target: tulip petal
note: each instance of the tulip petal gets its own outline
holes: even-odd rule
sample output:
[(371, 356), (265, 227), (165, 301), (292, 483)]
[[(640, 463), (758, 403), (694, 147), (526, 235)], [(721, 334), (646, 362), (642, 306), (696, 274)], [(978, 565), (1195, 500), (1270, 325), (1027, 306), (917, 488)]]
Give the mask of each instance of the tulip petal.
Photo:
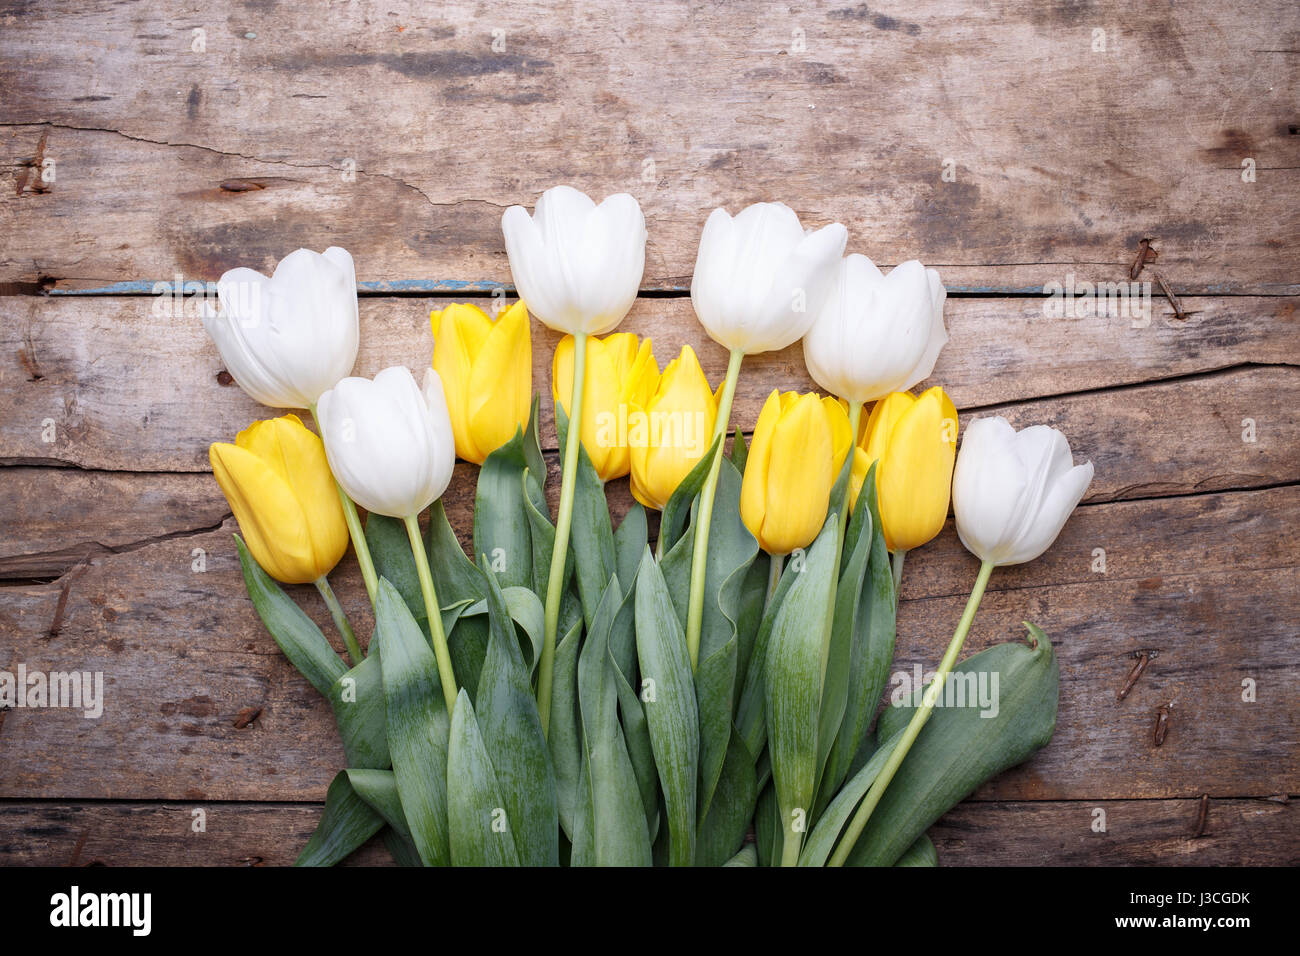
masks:
[(879, 509), (887, 546), (891, 551), (915, 549), (939, 534), (947, 515), (956, 447), (956, 410), (942, 389), (936, 387), (927, 391), (914, 402), (893, 428), (887, 450), (880, 462), (877, 479)]
[(831, 473), (832, 447), (831, 428), (817, 395), (807, 394), (800, 397), (776, 424), (772, 437), (766, 476), (766, 498), (762, 534), (757, 537), (766, 544), (772, 554), (786, 554), (810, 544), (824, 523), (833, 477)]
[(531, 405), (531, 347), (526, 309), (520, 301), (500, 314), (496, 322), (489, 325), (471, 370), (468, 390), (469, 408), (468, 416), (469, 432), (475, 449), (483, 458), (513, 438), (518, 430), (526, 427)]

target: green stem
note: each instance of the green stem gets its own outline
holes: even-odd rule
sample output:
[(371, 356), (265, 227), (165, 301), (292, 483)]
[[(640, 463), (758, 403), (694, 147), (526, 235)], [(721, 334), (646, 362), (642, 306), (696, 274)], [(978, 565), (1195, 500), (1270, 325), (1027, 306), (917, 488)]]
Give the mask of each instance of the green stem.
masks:
[(414, 556), (427, 616), (440, 679), (448, 714), (454, 713), (457, 694), (457, 688), (446, 638), (442, 623), (440, 609), (417, 516), (413, 514), (405, 517), (404, 521)]
[(695, 524), (686, 633), (687, 645), (693, 672), (698, 664), (699, 648), (702, 625), (709, 536), (713, 507), (723, 454), (723, 445), (729, 429), (730, 414), (740, 369), (744, 356), (742, 350), (732, 350), (718, 408), (712, 440), (716, 443), (713, 460), (699, 499), (699, 510)]
[(870, 817), (929, 717), (961, 650), (994, 567), (993, 563), (985, 561), (982, 565), (960, 621), (932, 682), (926, 689), (921, 705), (917, 709), (881, 771), (876, 778), (829, 861), (829, 866), (844, 866)]
[[(378, 579), (361, 522), (355, 505), (336, 478), (335, 484), (366, 589), (369, 598), (373, 608), (375, 604), (378, 590)], [(319, 433), (320, 426), (316, 405), (312, 404), (309, 409)]]
[(907, 551), (904, 549), (900, 549), (892, 553), (892, 571), (893, 585), (895, 600), (895, 607), (897, 607), (900, 596), (900, 589), (905, 559)]
[(350, 659), (350, 663), (354, 666), (360, 663), (363, 657), (358, 641), (347, 617), (336, 596), (328, 582), (326, 576), (322, 575), (315, 580), (314, 584), (328, 608), (336, 626), (345, 641)]
[(577, 465), (579, 456), (587, 337), (586, 333), (575, 333), (574, 340), (573, 376), (562, 476), (561, 493), (545, 603), (545, 637), (538, 668), (537, 695), (539, 717), (544, 735), (548, 735), (552, 698), (553, 675), (559, 617), (570, 537)]
[(772, 599), (779, 584), (784, 564), (785, 555), (770, 555), (768, 582), (764, 607), (765, 612)]

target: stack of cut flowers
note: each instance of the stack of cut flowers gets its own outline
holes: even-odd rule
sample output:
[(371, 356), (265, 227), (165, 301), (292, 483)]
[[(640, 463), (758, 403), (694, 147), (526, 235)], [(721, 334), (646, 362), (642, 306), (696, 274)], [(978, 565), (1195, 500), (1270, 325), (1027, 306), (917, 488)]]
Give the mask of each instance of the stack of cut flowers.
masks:
[[(650, 339), (613, 331), (634, 303), (642, 277), (647, 227), (636, 200), (622, 193), (599, 203), (565, 186), (504, 214), (502, 227), (519, 301), (492, 317), (470, 303), (433, 313), (434, 351), (421, 385), (403, 365), (354, 379), (359, 334), (355, 271), (344, 249), (293, 252), (267, 277), (244, 268), (225, 274), (204, 322), (236, 382), (265, 406), (309, 410), (320, 437), (293, 414), (252, 424), (231, 443), (211, 446), (211, 464), (243, 533), (235, 541), (250, 598), (278, 647), (333, 708), (348, 765), (332, 781), (321, 821), (297, 862), (330, 866), (379, 833), (397, 863), (416, 865), (935, 865), (926, 828), (983, 782), (1046, 745), (1056, 724), (1058, 671), (1050, 640), (1031, 623), (1028, 637), (957, 660), (993, 568), (1033, 560), (1050, 546), (1092, 479), (1092, 464), (1074, 466), (1066, 438), (1046, 425), (1017, 430), (997, 416), (969, 423), (958, 455), (957, 412), (941, 387), (915, 394), (947, 340), (939, 274), (912, 260), (883, 275), (864, 255), (844, 255), (847, 233), (839, 223), (806, 233), (792, 209), (770, 202), (709, 216), (701, 238), (690, 298), (706, 333), (730, 353), (726, 377), (714, 390), (689, 344), (660, 371)], [(930, 680), (877, 711), (893, 660), (897, 598), (906, 555), (941, 532), (951, 500), (960, 541), (982, 561), (968, 603)], [(800, 341), (809, 373), (827, 395), (772, 391), (754, 423), (731, 421), (743, 358)], [(551, 513), (533, 384), (529, 312), (564, 336), (553, 356), (551, 380), (561, 471), (557, 510)], [(376, 621), (365, 650), (327, 580), (351, 541)], [(457, 456), (479, 466), (469, 558), (441, 503)], [(277, 582), (315, 585), (334, 620), (346, 658)], [(627, 476), (636, 503), (614, 527), (604, 487)], [(996, 706), (967, 692), (975, 686), (995, 688)]]

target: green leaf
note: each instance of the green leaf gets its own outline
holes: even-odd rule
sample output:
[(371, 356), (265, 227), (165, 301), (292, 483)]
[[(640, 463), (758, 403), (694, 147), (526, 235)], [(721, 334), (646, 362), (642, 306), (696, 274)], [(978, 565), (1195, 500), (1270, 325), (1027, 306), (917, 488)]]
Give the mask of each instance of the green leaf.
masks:
[(593, 624), (578, 661), (578, 683), (585, 759), (582, 786), (589, 799), (589, 808), (581, 821), (575, 820), (574, 859), (579, 865), (648, 866), (651, 862), (651, 845), (644, 808), (634, 770), (617, 717), (617, 695), (608, 648), (609, 633), (622, 602), (622, 589), (613, 574), (596, 609)]
[(706, 817), (701, 821), (696, 849), (696, 866), (717, 866), (732, 855), (743, 842), (750, 823), (754, 816), (758, 792), (754, 759), (737, 732), (733, 729), (724, 764)]
[[(574, 484), (570, 546), (575, 580), (589, 631), (606, 584), (615, 572), (615, 551), (612, 525), (603, 484), (596, 472), (584, 447), (579, 441)], [(555, 413), (559, 443), (563, 453), (566, 443), (568, 420), (562, 406), (557, 401)]]
[(653, 695), (645, 701), (652, 746), (664, 797), (670, 837), (669, 857), (672, 866), (691, 866), (694, 860), (700, 744), (699, 712), (685, 636), (658, 564), (646, 547), (637, 577), (635, 610), (637, 649), (643, 681), (652, 681)]
[(490, 641), (477, 687), (477, 722), (498, 783), (504, 807), (513, 832), (513, 845), (520, 863), (529, 866), (558, 866), (558, 818), (555, 775), (530, 682), (530, 669), (523, 657), (507, 602), (492, 573), (487, 573)]
[(738, 426), (734, 432), (732, 453), (730, 459), (737, 472), (743, 475), (747, 461), (748, 451), (743, 431)]
[(333, 866), (362, 845), (383, 827), (383, 818), (354, 792), (348, 781), (346, 772), (341, 772), (335, 776), (328, 789), (324, 813), (315, 831), (295, 862), (294, 866), (313, 867)]
[(525, 452), (526, 440), (524, 429), (516, 429), (514, 437), (487, 456), (480, 468), (475, 499), (473, 539), (476, 559), (481, 567), (490, 568), (499, 574), (504, 586), (532, 586), (532, 542), (527, 513), (528, 501), (523, 479), (529, 468), (529, 459)]
[(270, 634), (290, 662), (322, 695), (329, 696), (331, 686), (348, 668), (313, 621), (253, 559), (239, 535), (234, 535), (249, 598)]
[(561, 828), (571, 842), (575, 839), (575, 815), (581, 813), (580, 800), (583, 751), (581, 722), (578, 701), (578, 664), (582, 625), (581, 619), (575, 621), (557, 645), (553, 678), (551, 727), (548, 739), (556, 780), (557, 804)]
[(385, 823), (391, 827), (406, 841), (411, 841), (411, 834), (405, 818), (397, 786), (395, 774), (390, 770), (349, 768), (345, 773), (354, 792), (382, 817)]
[(771, 764), (784, 833), (784, 847), (796, 847), (811, 819), (817, 771), (819, 711), (822, 689), (822, 647), (837, 538), (838, 515), (831, 515), (807, 554), (806, 562), (778, 609), (771, 634), (766, 663), (766, 717)]
[[(528, 652), (526, 663), (530, 671), (536, 668), (544, 639), (544, 608), (539, 597), (528, 587), (509, 586), (502, 589), (508, 615), (523, 631), (527, 640), (521, 644)], [(488, 614), (489, 602), (485, 599), (465, 608), (463, 616), (467, 618)], [(466, 681), (466, 686), (476, 686), (477, 682)]]
[(408, 839), (404, 838), (391, 827), (386, 827), (381, 834), (387, 849), (395, 864), (400, 867), (422, 867), (423, 864), (413, 843)]
[(779, 866), (782, 838), (782, 825), (774, 786), (768, 785), (760, 791), (760, 796), (756, 808), (754, 824), (760, 866), (767, 867)]
[(800, 854), (798, 865), (808, 867), (823, 867), (834, 849), (845, 826), (883, 768), (894, 748), (903, 735), (900, 728), (883, 746), (876, 750), (868, 761), (845, 785), (834, 797), (818, 820)]
[(381, 667), (378, 654), (372, 653), (359, 664), (339, 677), (331, 687), (328, 696), (331, 703), (349, 767), (383, 769), (392, 764), (387, 742), (387, 717)]
[(376, 598), (376, 637), (378, 641), (387, 713), (387, 735), (398, 789), (413, 842), (426, 865), (449, 865), (446, 777), (449, 723), (433, 651), (393, 585), (381, 577)]
[(402, 596), (413, 616), (422, 628), (428, 629), (427, 615), (409, 538), (403, 522), (399, 519), (373, 513), (369, 513), (366, 518), (365, 535), (377, 575), (388, 579)]
[(645, 508), (638, 502), (634, 502), (614, 534), (615, 558), (615, 570), (623, 584), (625, 592), (629, 592), (633, 589), (642, 553), (648, 542), (648, 521)]
[(939, 866), (937, 851), (933, 843), (927, 834), (922, 834), (902, 856), (895, 862), (894, 867), (935, 867)]
[(789, 591), (800, 577), (802, 564), (791, 560), (786, 563), (773, 595), (766, 605), (750, 656), (745, 678), (736, 708), (736, 725), (750, 752), (756, 754), (763, 753), (767, 738), (766, 705), (766, 671), (768, 650), (775, 621)]
[[(925, 724), (873, 813), (847, 862), (855, 866), (891, 866), (936, 820), (990, 778), (1023, 761), (1047, 744), (1054, 731), (1057, 710), (1059, 671), (1050, 641), (1040, 629), (1028, 624), (1034, 647), (1019, 643), (1003, 643), (976, 654), (954, 667), (952, 680)], [(909, 706), (889, 706), (880, 717), (878, 736), (891, 735), (906, 727), (914, 709)], [(979, 696), (981, 673), (987, 709), (970, 702)]]
[(853, 641), (847, 667), (847, 690), (844, 713), (827, 760), (820, 802), (825, 802), (848, 775), (853, 759), (865, 740), (886, 683), (893, 656), (895, 637), (896, 607), (889, 553), (885, 543), (875, 488), (875, 467), (874, 463), (865, 480), (859, 498), (859, 512), (865, 502), (869, 510), (870, 522), (861, 522), (863, 529), (870, 528), (870, 555), (854, 613)]
[(554, 545), (555, 529), (549, 517), (548, 506), (531, 471), (523, 477), (524, 488), (528, 491), (525, 502), (525, 514), (529, 525), (532, 551), (532, 589), (538, 594), (544, 594), (549, 584), (549, 572)]
[(453, 866), (518, 866), (519, 862), (511, 829), (514, 822), (505, 808), (501, 789), (478, 726), (468, 693), (462, 688), (459, 693), (450, 727), (447, 766), (448, 819), (451, 861)]
[[(760, 550), (745, 575), (741, 588), (735, 624), (737, 640), (737, 676), (744, 678), (747, 674), (765, 609), (766, 596), (771, 557)], [(741, 695), (737, 687), (736, 700), (737, 712)]]
[(436, 593), (444, 610), (464, 601), (474, 602), (485, 598), (485, 587), (480, 570), (467, 557), (446, 516), (442, 498), (431, 504), (429, 526), (426, 533), (426, 550)]

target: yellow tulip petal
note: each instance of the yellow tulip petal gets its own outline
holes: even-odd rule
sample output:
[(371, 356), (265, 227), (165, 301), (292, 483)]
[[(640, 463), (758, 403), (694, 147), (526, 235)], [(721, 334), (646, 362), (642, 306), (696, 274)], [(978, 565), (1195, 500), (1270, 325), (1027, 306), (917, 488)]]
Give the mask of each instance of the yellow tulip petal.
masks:
[(886, 542), (891, 550), (910, 550), (928, 542), (942, 529), (948, 510), (956, 448), (956, 413), (951, 401), (941, 389), (934, 387), (919, 397), (895, 424), (878, 470), (878, 499)]
[(837, 479), (850, 448), (854, 445), (852, 430), (846, 409), (840, 400), (832, 397), (826, 397), (821, 400), (831, 430), (832, 440), (832, 475)]
[(758, 541), (762, 544), (762, 530), (767, 498), (767, 471), (771, 455), (773, 434), (781, 413), (781, 397), (779, 391), (774, 389), (764, 402), (749, 445), (741, 491), (740, 506), (742, 521)]
[(520, 427), (526, 427), (531, 403), (531, 347), (527, 312), (520, 301), (502, 312), (490, 329), (473, 363), (469, 381), (469, 431), (474, 449), (480, 455), (479, 464), (490, 453), (512, 439)]
[(819, 398), (812, 393), (798, 397), (782, 415), (774, 430), (766, 475), (766, 505), (761, 540), (765, 542), (770, 553), (784, 554), (809, 545), (821, 528), (825, 518), (833, 479), (831, 474), (832, 440), (831, 427)]
[(432, 366), (441, 379), (454, 435), (457, 455), (466, 460), (481, 464), (485, 455), (475, 444), (471, 424), (471, 392), (474, 361), (491, 332), (491, 322), (482, 310), (472, 304), (453, 304), (441, 311), (431, 313), (431, 322), (434, 326), (434, 348)]
[(284, 583), (307, 583), (318, 578), (306, 516), (287, 482), (269, 465), (250, 451), (231, 444), (214, 444), (210, 449), (210, 459), (215, 476), (231, 507), (251, 553), (268, 574)]
[(856, 508), (857, 502), (861, 489), (871, 465), (871, 460), (863, 449), (855, 446), (853, 450), (853, 460), (850, 476), (850, 513)]
[(646, 408), (648, 439), (647, 447), (631, 458), (636, 486), (643, 498), (661, 509), (681, 481), (707, 452), (716, 418), (716, 402), (694, 352), (689, 346), (684, 346), (678, 358), (669, 363), (659, 381), (659, 387)]
[(867, 426), (863, 447), (872, 461), (878, 460), (883, 454), (888, 444), (890, 435), (897, 422), (917, 400), (908, 392), (894, 392), (877, 402), (873, 408)]

